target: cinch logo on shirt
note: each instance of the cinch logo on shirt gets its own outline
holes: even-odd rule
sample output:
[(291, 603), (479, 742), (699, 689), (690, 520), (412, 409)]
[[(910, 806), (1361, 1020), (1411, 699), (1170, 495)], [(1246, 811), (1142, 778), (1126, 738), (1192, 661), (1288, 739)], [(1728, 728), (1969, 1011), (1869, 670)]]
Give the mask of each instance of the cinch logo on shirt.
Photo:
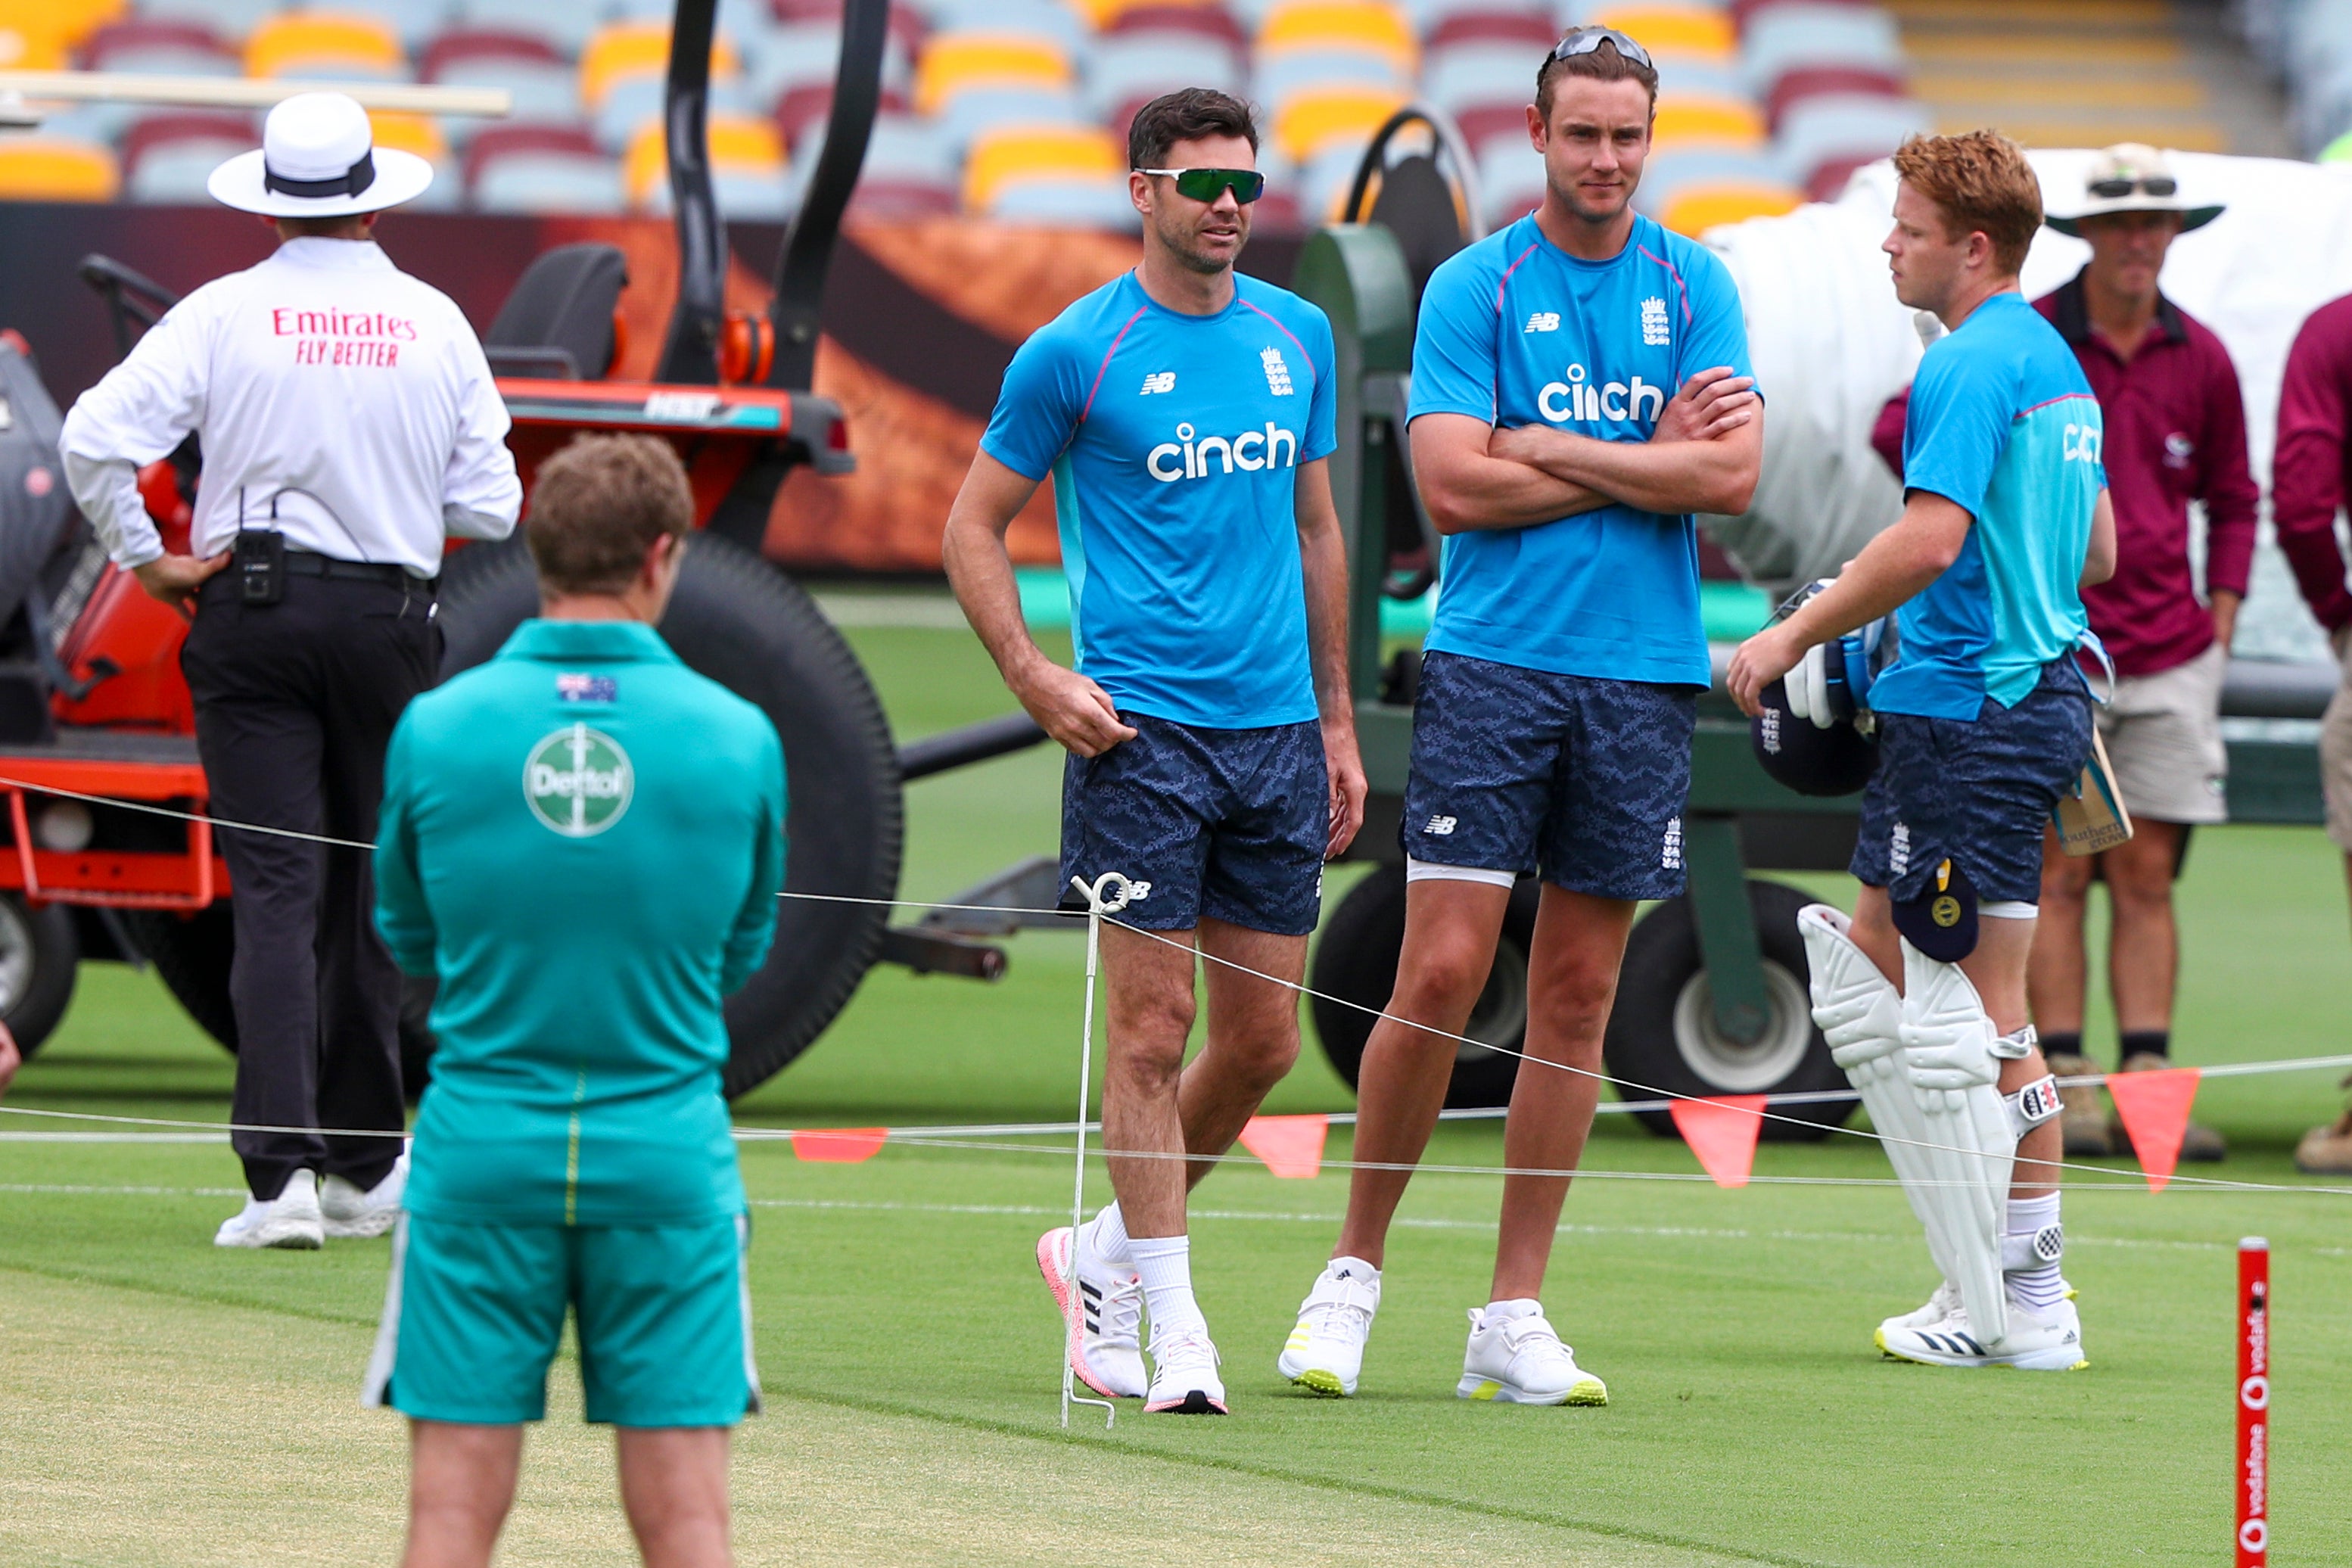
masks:
[(1662, 414), (1666, 394), (1663, 388), (1646, 384), (1636, 374), (1629, 383), (1612, 382), (1594, 386), (1582, 364), (1570, 364), (1564, 373), (1566, 380), (1549, 383), (1538, 393), (1538, 406), (1544, 418), (1553, 423), (1632, 420), (1654, 422)]
[(1295, 391), (1286, 360), (1278, 349), (1270, 346), (1262, 351), (1261, 359), (1270, 393), (1276, 396), (1293, 395)]
[(1666, 303), (1662, 297), (1652, 296), (1643, 300), (1640, 310), (1643, 342), (1645, 346), (1668, 346), (1670, 342), (1669, 319)]
[(524, 768), (523, 791), (528, 806), (544, 826), (562, 836), (576, 838), (596, 836), (613, 826), (625, 813), (634, 793), (634, 769), (625, 751), (612, 738), (580, 722), (550, 733), (532, 748)]
[(2101, 461), (2103, 433), (2101, 426), (2084, 425), (2069, 422), (2063, 428), (2063, 457), (2064, 460), (2096, 463)]
[(1176, 379), (1175, 373), (1170, 371), (1149, 374), (1145, 377), (1139, 395), (1171, 393), (1174, 390)]
[[(1220, 459), (1223, 474), (1296, 466), (1299, 437), (1269, 422), (1261, 430), (1250, 430), (1233, 437), (1212, 436), (1195, 440), (1195, 428), (1190, 422), (1177, 425), (1174, 441), (1155, 446), (1147, 456), (1146, 467), (1152, 478), (1164, 483), (1209, 476), (1211, 457)], [(1181, 468), (1172, 465), (1181, 458)]]
[(1560, 319), (1559, 312), (1538, 311), (1529, 315), (1524, 330), (1525, 334), (1557, 331), (1559, 328)]

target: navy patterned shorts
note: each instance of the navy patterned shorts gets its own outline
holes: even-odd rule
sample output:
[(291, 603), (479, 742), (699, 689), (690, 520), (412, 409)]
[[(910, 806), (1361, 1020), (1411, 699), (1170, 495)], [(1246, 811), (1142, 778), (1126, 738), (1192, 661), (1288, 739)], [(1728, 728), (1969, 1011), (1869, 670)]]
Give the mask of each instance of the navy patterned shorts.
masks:
[(1071, 756), (1066, 761), (1063, 802), (1062, 884), (1114, 871), (1151, 885), (1148, 895), (1118, 916), (1125, 922), (1152, 931), (1191, 930), (1204, 916), (1273, 934), (1307, 935), (1317, 924), (1329, 826), (1328, 773), (1319, 724), (1312, 721), (1255, 729), (1221, 731), (1129, 712), (1121, 716), (1139, 733), (1092, 760)]
[(1540, 876), (1568, 890), (1619, 900), (1670, 899), (1683, 889), (1682, 817), (1688, 794), (1696, 696), (1690, 688), (1557, 674), (1433, 651), (1423, 662), (1400, 839), (1406, 857), (1422, 862)]
[(1851, 873), (1865, 885), (1887, 888), (1897, 902), (1915, 898), (1947, 858), (1963, 869), (1981, 900), (2038, 902), (2045, 826), (2061, 795), (2074, 787), (2091, 752), (2091, 696), (2072, 657), (2052, 661), (2036, 687), (2011, 709), (1987, 698), (1975, 721), (1897, 714), (1880, 714), (1879, 762), (1864, 796)]

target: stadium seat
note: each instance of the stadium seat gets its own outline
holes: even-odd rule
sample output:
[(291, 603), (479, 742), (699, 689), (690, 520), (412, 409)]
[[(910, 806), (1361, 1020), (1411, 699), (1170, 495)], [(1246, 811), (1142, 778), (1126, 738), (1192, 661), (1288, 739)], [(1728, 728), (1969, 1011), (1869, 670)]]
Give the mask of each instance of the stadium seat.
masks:
[[(776, 25), (786, 26), (811, 22), (823, 22), (838, 30), (843, 14), (843, 0), (747, 0), (751, 5), (766, 6)], [(909, 5), (893, 3), (887, 22), (890, 35), (909, 59), (918, 55), (929, 29), (922, 16)]]
[(123, 199), (140, 203), (188, 205), (208, 202), (206, 184), (213, 170), (226, 159), (259, 144), (257, 122), (249, 116), (231, 113), (201, 113), (182, 110), (150, 113), (133, 122), (125, 132), (120, 152)]
[(1536, 70), (1544, 57), (1540, 48), (1529, 48), (1522, 42), (1488, 39), (1458, 44), (1441, 50), (1433, 49), (1422, 77), (1420, 99), (1456, 115), (1484, 106), (1503, 106), (1516, 109), (1533, 101)]
[(1786, 183), (1780, 162), (1766, 151), (1700, 147), (1686, 149), (1658, 149), (1651, 154), (1633, 202), (1637, 210), (1661, 219), (1664, 212), (1684, 192), (1702, 186), (1780, 186)]
[(1914, 100), (1895, 100), (1874, 96), (1837, 95), (1804, 100), (1790, 108), (1780, 123), (1776, 147), (1787, 176), (1798, 185), (1810, 187), (1815, 171), (1837, 160), (1873, 159), (1891, 154), (1907, 136), (1935, 130), (1934, 119), (1925, 106)]
[(1560, 30), (1547, 11), (1539, 10), (1480, 8), (1456, 10), (1437, 20), (1424, 34), (1423, 44), (1424, 58), (1433, 60), (1443, 50), (1468, 44), (1498, 44), (1517, 47), (1528, 57), (1527, 72), (1531, 79), (1536, 64), (1557, 40)]
[(989, 32), (1009, 37), (1039, 37), (1054, 43), (1069, 52), (1081, 48), (1089, 32), (1081, 16), (1060, 0), (932, 0), (927, 10), (931, 33)]
[(1294, 51), (1259, 58), (1251, 83), (1251, 97), (1277, 114), (1292, 98), (1307, 91), (1362, 87), (1385, 91), (1407, 91), (1412, 84), (1412, 76), (1398, 68), (1391, 56), (1381, 52), (1348, 48)]
[[(646, 120), (660, 118), (666, 92), (669, 29), (666, 23), (615, 23), (600, 31), (583, 52), (579, 67), (581, 98), (600, 144), (615, 153), (627, 149)], [(713, 113), (747, 111), (751, 106), (740, 75), (740, 62), (730, 39), (718, 37), (712, 50), (709, 107)]]
[(1098, 180), (1123, 174), (1126, 162), (1108, 132), (1096, 127), (1073, 125), (1035, 127), (1006, 126), (976, 136), (967, 153), (963, 173), (963, 201), (967, 211), (990, 212), (1006, 186), (1032, 179)]
[(474, 136), (465, 157), (465, 188), (469, 204), (479, 210), (515, 213), (618, 214), (626, 208), (626, 197), (619, 161), (605, 153), (583, 129), (547, 126), (492, 126)]
[(1256, 46), (1262, 62), (1276, 55), (1301, 50), (1349, 49), (1371, 51), (1388, 55), (1401, 72), (1411, 74), (1417, 67), (1419, 52), (1416, 35), (1409, 18), (1401, 8), (1374, 0), (1281, 0), (1265, 16), (1257, 34)]
[(1636, 40), (1654, 55), (1682, 54), (1728, 58), (1739, 44), (1728, 14), (1706, 7), (1648, 5), (1636, 4), (1605, 6), (1588, 14), (1594, 24), (1615, 27)]
[(23, 40), (18, 47), (58, 59), (69, 55), (98, 29), (122, 17), (128, 8), (125, 0), (0, 0), (0, 29)]
[[(421, 62), (420, 79), (437, 85), (504, 89), (512, 96), (513, 110), (503, 124), (575, 123), (583, 117), (576, 72), (544, 38), (507, 32), (459, 31), (442, 34), (426, 47)], [(446, 122), (451, 134), (464, 141), (487, 122), (455, 117)]]
[(1773, 84), (1765, 103), (1767, 124), (1776, 132), (1790, 106), (1808, 99), (1835, 95), (1906, 98), (1907, 87), (1903, 74), (1870, 68), (1831, 67), (1800, 68), (1783, 72)]
[(1058, 176), (1014, 181), (1001, 187), (982, 215), (1001, 222), (1082, 228), (1139, 231), (1142, 219), (1132, 205), (1128, 183), (1122, 174), (1090, 176)]
[(404, 50), (414, 54), (445, 28), (450, 10), (450, 0), (332, 0), (332, 9), (346, 15), (371, 17), (383, 23), (399, 38)]
[(1478, 156), (1477, 172), (1480, 199), (1486, 226), (1492, 229), (1517, 220), (1540, 205), (1546, 188), (1545, 164), (1524, 139), (1513, 144), (1498, 137), (1488, 142)]
[(448, 143), (439, 121), (431, 115), (376, 110), (370, 114), (375, 145), (407, 152), (435, 165), (435, 182), (411, 205), (418, 210), (447, 210), (462, 205), (464, 180), (451, 160)]
[(279, 11), (278, 0), (141, 0), (136, 8), (139, 19), (152, 22), (174, 21), (198, 25), (233, 43), (245, 37), (261, 22)]
[(322, 12), (298, 12), (272, 16), (255, 28), (245, 43), (246, 74), (261, 78), (343, 77), (390, 80), (405, 79), (409, 74), (406, 57), (396, 33), (376, 17)]
[(43, 202), (104, 202), (115, 199), (121, 186), (120, 167), (113, 151), (102, 144), (68, 141), (37, 134), (21, 138), (0, 139), (0, 200)]
[(549, 0), (455, 0), (448, 25), (454, 28), (519, 33), (541, 38), (565, 58), (576, 60), (604, 24), (603, 8), (594, 5), (551, 4)]
[(1104, 28), (1104, 37), (1172, 35), (1207, 37), (1225, 42), (1238, 61), (1246, 56), (1249, 47), (1248, 35), (1233, 14), (1216, 5), (1186, 5), (1157, 3), (1119, 12)]
[(1274, 117), (1273, 136), (1286, 157), (1303, 166), (1337, 142), (1351, 140), (1361, 146), (1394, 111), (1407, 101), (1407, 94), (1373, 89), (1344, 88), (1303, 91), (1278, 109)]
[[(774, 26), (761, 35), (751, 51), (745, 73), (746, 88), (752, 103), (771, 111), (788, 93), (816, 86), (832, 87), (837, 77), (841, 33), (838, 21), (800, 21)], [(886, 42), (882, 79), (885, 88), (903, 92), (912, 79), (911, 55), (895, 33)]]
[(1656, 106), (1653, 143), (1660, 148), (1694, 143), (1743, 147), (1762, 147), (1767, 128), (1760, 111), (1747, 100), (1702, 97), (1662, 96)]
[(1808, 201), (1834, 202), (1840, 197), (1856, 172), (1878, 161), (1877, 155), (1853, 155), (1831, 159), (1817, 164), (1802, 183)]
[(953, 99), (977, 89), (1066, 89), (1075, 77), (1069, 54), (1048, 40), (980, 33), (935, 35), (928, 42), (917, 64), (913, 98), (918, 111), (929, 114), (942, 112)]
[(1474, 157), (1482, 157), (1492, 143), (1504, 143), (1528, 151), (1532, 157), (1524, 112), (1533, 99), (1531, 72), (1528, 93), (1517, 104), (1494, 103), (1463, 110), (1454, 117)]
[(141, 17), (112, 23), (98, 29), (85, 40), (79, 54), (81, 68), (95, 71), (234, 77), (242, 71), (242, 55), (210, 27), (198, 22)]
[[(789, 147), (799, 148), (809, 136), (822, 134), (829, 117), (835, 91), (832, 81), (793, 89), (778, 100), (770, 116)], [(881, 95), (879, 106), (881, 113), (904, 116), (909, 110), (904, 95), (887, 89)]]
[(1891, 15), (1873, 6), (1810, 2), (1778, 5), (1755, 13), (1742, 39), (1741, 61), (1753, 90), (1768, 100), (1773, 87), (1786, 72), (1801, 68), (1865, 68), (1900, 74), (1906, 67), (1899, 36)]
[(1804, 199), (1801, 192), (1783, 184), (1698, 184), (1685, 190), (1666, 205), (1659, 220), (1669, 229), (1696, 237), (1710, 228), (1755, 217), (1776, 216), (1795, 209)]
[[(770, 121), (751, 116), (712, 116), (707, 129), (714, 196), (724, 217), (778, 222), (789, 216), (796, 200), (785, 159), (783, 142)], [(648, 127), (631, 146), (624, 163), (625, 182), (633, 207), (654, 214), (670, 211), (665, 135), (658, 122)]]
[(1191, 86), (1203, 86), (1234, 92), (1243, 85), (1234, 54), (1221, 42), (1200, 37), (1131, 35), (1108, 37), (1093, 47), (1087, 63), (1084, 99), (1106, 121), (1126, 103)]
[(936, 121), (946, 146), (958, 154), (978, 136), (999, 127), (1017, 125), (1046, 126), (1091, 123), (1091, 120), (1074, 93), (1068, 89), (978, 87), (956, 94)]

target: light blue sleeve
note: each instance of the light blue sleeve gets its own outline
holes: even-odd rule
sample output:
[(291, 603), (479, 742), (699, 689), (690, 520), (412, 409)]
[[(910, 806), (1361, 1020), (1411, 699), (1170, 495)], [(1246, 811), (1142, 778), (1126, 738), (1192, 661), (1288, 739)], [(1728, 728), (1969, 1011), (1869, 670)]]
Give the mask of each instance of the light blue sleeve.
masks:
[(1926, 490), (1946, 497), (1975, 517), (1980, 514), (1984, 494), (2007, 443), (2012, 416), (2014, 377), (2000, 365), (1984, 363), (1984, 355), (1971, 354), (1958, 338), (1947, 338), (1932, 347), (1923, 359), (1913, 387), (1905, 438), (1905, 489)]
[(1015, 353), (1001, 385), (1000, 395), (981, 443), (981, 450), (1031, 480), (1043, 480), (1072, 438), (1084, 406), (1087, 388), (1080, 384), (1082, 372), (1066, 334), (1051, 325), (1032, 336)]
[(432, 976), (436, 971), (436, 929), (422, 883), (415, 835), (413, 791), (415, 771), (409, 756), (414, 743), (414, 706), (397, 723), (387, 752), (385, 785), (382, 802), (373, 858), (377, 927), (399, 969), (413, 976)]
[(1442, 265), (1432, 277), (1424, 293), (1418, 321), (1412, 361), (1409, 421), (1432, 413), (1459, 414), (1491, 423), (1496, 416), (1497, 309), (1495, 280), (1465, 254)]
[(1336, 447), (1336, 345), (1328, 316), (1320, 308), (1308, 304), (1302, 323), (1302, 340), (1309, 356), (1314, 382), (1309, 405), (1305, 444), (1300, 461), (1314, 461), (1328, 456)]
[[(1685, 378), (1702, 370), (1728, 364), (1738, 376), (1753, 376), (1741, 300), (1728, 268), (1711, 252), (1695, 245), (1686, 258), (1684, 273), (1691, 317), (1685, 326), (1680, 367)], [(1755, 390), (1761, 395), (1765, 390), (1759, 384)]]

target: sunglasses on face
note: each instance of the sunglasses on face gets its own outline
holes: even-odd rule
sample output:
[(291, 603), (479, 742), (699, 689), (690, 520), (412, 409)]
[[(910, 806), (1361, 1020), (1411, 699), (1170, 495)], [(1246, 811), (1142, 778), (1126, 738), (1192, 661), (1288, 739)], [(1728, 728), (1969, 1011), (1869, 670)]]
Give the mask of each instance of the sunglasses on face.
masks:
[(2092, 195), (2105, 199), (2115, 199), (2127, 196), (2137, 191), (2152, 197), (2170, 197), (2176, 194), (2179, 184), (2173, 176), (2158, 174), (2141, 177), (2121, 176), (2105, 178), (2090, 182), (2087, 188)]
[(1621, 56), (1643, 68), (1654, 68), (1652, 58), (1643, 47), (1625, 34), (1612, 27), (1589, 26), (1573, 29), (1561, 38), (1551, 52), (1551, 60), (1564, 60), (1574, 56), (1595, 52), (1602, 41), (1612, 43)]
[(1265, 175), (1258, 171), (1218, 168), (1190, 168), (1186, 169), (1142, 169), (1135, 171), (1148, 175), (1171, 177), (1179, 194), (1189, 199), (1205, 204), (1213, 204), (1229, 188), (1239, 204), (1248, 205), (1259, 199), (1265, 189)]

